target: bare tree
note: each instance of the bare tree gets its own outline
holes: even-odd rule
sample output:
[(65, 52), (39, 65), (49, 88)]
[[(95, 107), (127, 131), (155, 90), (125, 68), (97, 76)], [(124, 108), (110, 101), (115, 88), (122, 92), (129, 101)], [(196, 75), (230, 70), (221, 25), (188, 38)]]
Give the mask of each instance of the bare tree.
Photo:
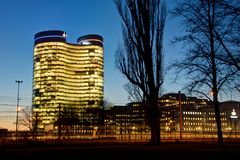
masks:
[(223, 91), (225, 86), (230, 85), (233, 78), (236, 74), (236, 70), (222, 62), (219, 57), (223, 56), (225, 52), (222, 46), (216, 38), (215, 30), (218, 30), (220, 35), (224, 34), (227, 17), (223, 8), (219, 5), (222, 0), (202, 0), (194, 1), (184, 0), (179, 3), (172, 13), (175, 17), (180, 17), (183, 23), (182, 23), (185, 29), (181, 36), (177, 37), (174, 42), (181, 42), (186, 48), (185, 57), (181, 60), (171, 65), (177, 70), (177, 73), (184, 72), (186, 75), (187, 82), (186, 89), (190, 92), (201, 93), (205, 95), (210, 92), (212, 92), (213, 99), (212, 99), (215, 111), (215, 116), (217, 127), (218, 138), (218, 142), (221, 146), (223, 144), (223, 140), (221, 123), (221, 119), (219, 107), (219, 101), (218, 97), (220, 92)]
[(136, 86), (141, 89), (142, 93), (146, 99), (145, 109), (148, 121), (151, 128), (151, 144), (161, 144), (160, 131), (160, 111), (158, 105), (158, 98), (161, 93), (160, 93), (164, 78), (163, 77), (163, 38), (166, 16), (166, 4), (161, 0), (114, 0), (116, 6), (122, 21), (122, 33), (123, 43), (119, 45), (118, 49), (115, 55), (116, 66), (119, 71), (127, 78), (132, 85)]
[(32, 135), (33, 139), (35, 138), (35, 135), (37, 135), (37, 129), (38, 123), (39, 121), (37, 111), (34, 115), (32, 109), (32, 108), (28, 106), (25, 109), (21, 110), (22, 115), (21, 116), (19, 119), (19, 124), (24, 126), (24, 127), (28, 128)]
[(107, 110), (113, 107), (113, 105), (109, 100), (105, 99), (103, 101), (103, 109), (106, 110)]
[(225, 24), (225, 26), (219, 30), (219, 28), (215, 28), (214, 31), (214, 35), (216, 39), (222, 46), (225, 52), (223, 53), (226, 53), (217, 58), (227, 65), (231, 66), (239, 72), (236, 75), (235, 82), (233, 86), (232, 84), (232, 89), (238, 91), (239, 93), (240, 83), (239, 77), (240, 71), (240, 39), (240, 4), (238, 0), (219, 0), (218, 3), (219, 7), (221, 7), (224, 12), (223, 13), (223, 17)]
[(144, 98), (141, 90), (139, 87), (131, 83), (128, 83), (124, 85), (125, 90), (127, 91), (129, 95), (128, 99), (131, 101), (135, 101), (139, 102), (143, 101)]
[(32, 121), (33, 123), (32, 111), (31, 107), (27, 106), (26, 108), (21, 110), (22, 114), (22, 115), (19, 119), (19, 123), (25, 127), (29, 129), (29, 131), (32, 131), (33, 130), (33, 126)]

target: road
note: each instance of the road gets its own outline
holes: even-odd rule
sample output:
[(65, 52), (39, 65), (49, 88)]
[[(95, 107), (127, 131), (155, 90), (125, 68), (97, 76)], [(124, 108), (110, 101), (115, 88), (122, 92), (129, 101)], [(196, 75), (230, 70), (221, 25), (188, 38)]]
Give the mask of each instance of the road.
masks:
[(70, 159), (79, 160), (87, 160), (91, 159), (98, 160), (149, 160), (161, 160), (159, 159), (168, 160), (204, 160), (223, 159), (230, 160), (239, 159), (240, 153), (240, 144), (226, 144), (222, 147), (220, 147), (216, 144), (200, 143), (166, 143), (159, 146), (154, 146), (146, 144), (117, 144), (93, 145), (95, 144), (87, 145), (75, 145), (69, 146), (65, 145), (45, 146), (17, 146), (19, 147), (1, 146), (0, 149), (0, 159), (15, 159), (22, 160), (20, 159), (29, 160), (72, 160)]

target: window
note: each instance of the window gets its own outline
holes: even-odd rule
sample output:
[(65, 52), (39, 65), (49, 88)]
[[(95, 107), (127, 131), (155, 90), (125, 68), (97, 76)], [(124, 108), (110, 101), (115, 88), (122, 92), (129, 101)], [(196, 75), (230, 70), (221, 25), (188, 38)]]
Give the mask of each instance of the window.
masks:
[(89, 75), (91, 75), (95, 73), (93, 72), (95, 71), (91, 70), (89, 71)]
[(94, 52), (96, 50), (92, 49), (90, 49), (88, 50), (89, 54), (90, 52)]
[(75, 71), (75, 74), (82, 75), (86, 75), (86, 71)]
[(40, 95), (39, 93), (39, 89), (35, 89), (33, 92), (34, 96), (36, 97)]
[(88, 101), (88, 105), (93, 105), (95, 103), (94, 100), (90, 100), (92, 101)]
[(40, 57), (38, 56), (35, 57), (35, 62), (40, 62)]
[(96, 84), (93, 82), (89, 82), (89, 86), (94, 86)]

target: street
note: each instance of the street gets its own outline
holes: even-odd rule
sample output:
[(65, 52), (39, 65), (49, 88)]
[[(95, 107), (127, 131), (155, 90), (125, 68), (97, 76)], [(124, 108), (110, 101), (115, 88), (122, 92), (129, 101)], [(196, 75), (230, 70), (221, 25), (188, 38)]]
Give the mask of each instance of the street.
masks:
[(2, 160), (2, 157), (10, 159), (21, 159), (28, 160), (26, 159), (43, 160), (59, 160), (82, 159), (93, 159), (116, 160), (136, 160), (152, 160), (165, 159), (169, 160), (173, 159), (196, 160), (229, 159), (236, 159), (236, 157), (240, 156), (240, 144), (226, 144), (222, 147), (220, 147), (216, 144), (200, 143), (165, 143), (159, 146), (154, 146), (146, 144), (115, 144), (107, 145), (109, 144), (101, 145), (78, 145), (68, 146), (64, 145), (48, 146), (38, 146), (6, 147), (1, 146), (0, 154)]

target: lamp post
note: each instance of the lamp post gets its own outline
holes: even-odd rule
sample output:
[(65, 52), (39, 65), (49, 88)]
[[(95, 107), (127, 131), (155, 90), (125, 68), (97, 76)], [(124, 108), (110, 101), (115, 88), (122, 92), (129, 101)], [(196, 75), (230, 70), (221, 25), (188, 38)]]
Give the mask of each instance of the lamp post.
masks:
[(236, 122), (238, 117), (234, 108), (231, 113), (231, 117), (230, 115), (231, 119), (235, 120), (234, 121), (234, 125), (235, 133), (235, 138), (236, 136)]
[(24, 81), (17, 80), (15, 81), (18, 85), (17, 99), (17, 103), (16, 116), (16, 139), (17, 141), (18, 133), (18, 119), (19, 105), (19, 99), (20, 101), (19, 96), (20, 84)]
[(180, 91), (178, 92), (179, 96), (179, 115), (180, 113), (179, 117), (180, 129), (180, 140), (182, 140), (182, 103), (181, 96), (181, 92)]

